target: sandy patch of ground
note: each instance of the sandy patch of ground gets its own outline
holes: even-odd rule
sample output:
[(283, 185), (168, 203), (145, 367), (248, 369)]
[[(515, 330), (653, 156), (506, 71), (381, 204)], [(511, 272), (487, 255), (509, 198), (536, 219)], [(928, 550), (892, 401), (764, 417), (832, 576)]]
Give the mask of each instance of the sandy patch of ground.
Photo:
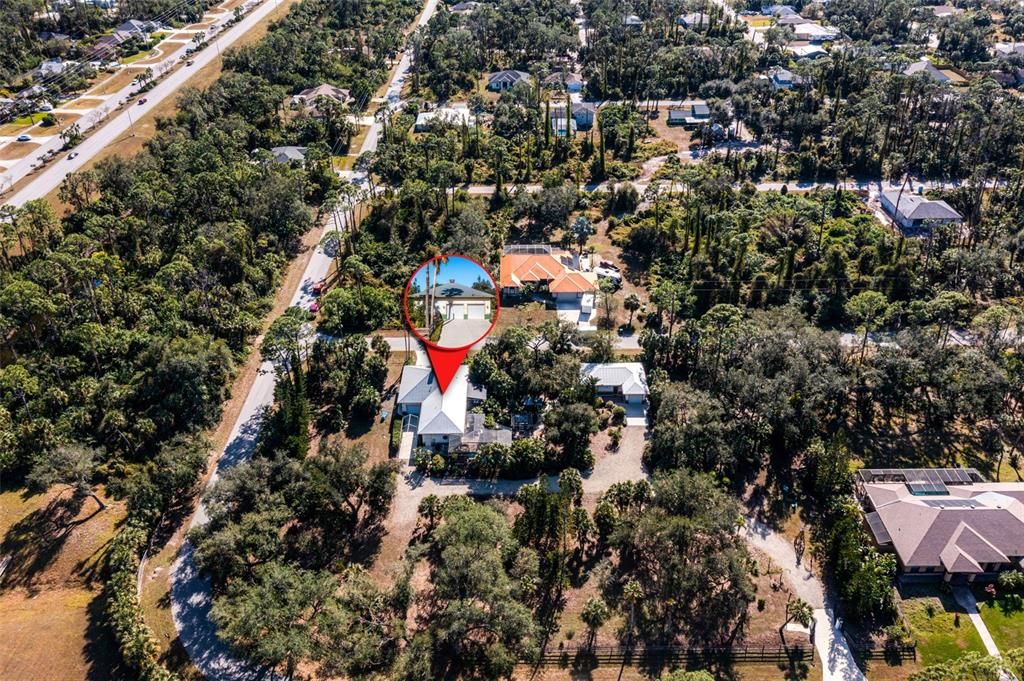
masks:
[(689, 146), (695, 136), (695, 131), (687, 129), (683, 126), (674, 125), (670, 126), (667, 124), (668, 112), (668, 108), (662, 105), (658, 117), (649, 119), (649, 124), (659, 138), (671, 142), (676, 145), (680, 152), (689, 153)]
[(132, 82), (138, 75), (138, 71), (131, 69), (121, 69), (115, 74), (100, 82), (86, 93), (86, 96), (91, 95), (109, 95), (119, 91)]
[(35, 142), (12, 142), (0, 148), (0, 160), (19, 160), (31, 154), (35, 150), (40, 147), (40, 144)]
[(89, 110), (100, 106), (104, 103), (104, 99), (99, 98), (81, 97), (61, 105), (61, 108), (73, 110)]

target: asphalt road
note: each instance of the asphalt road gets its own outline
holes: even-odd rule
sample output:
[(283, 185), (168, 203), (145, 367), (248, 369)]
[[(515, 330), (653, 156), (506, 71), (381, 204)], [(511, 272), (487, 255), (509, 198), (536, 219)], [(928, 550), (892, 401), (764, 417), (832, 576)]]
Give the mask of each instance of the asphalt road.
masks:
[[(275, 675), (256, 669), (235, 657), (230, 650), (216, 635), (216, 626), (211, 617), (212, 597), (210, 580), (200, 573), (195, 563), (191, 544), (186, 541), (171, 568), (171, 612), (182, 644), (197, 668), (207, 679), (219, 681), (252, 681), (256, 679), (278, 679)], [(247, 396), (224, 451), (218, 459), (207, 488), (212, 487), (225, 471), (251, 457), (255, 446), (265, 408), (273, 404), (276, 377), (271, 362), (264, 362)], [(299, 287), (293, 294), (291, 304), (307, 308), (313, 299), (312, 286), (327, 275), (332, 259), (318, 247), (308, 264)], [(205, 507), (201, 502), (190, 523), (190, 529), (204, 525), (209, 521)], [(335, 223), (333, 227), (340, 230), (345, 227)]]
[[(79, 156), (70, 160), (61, 155), (22, 189), (6, 199), (3, 203), (18, 207), (31, 200), (45, 197), (61, 184), (65, 176), (85, 166), (98, 152), (130, 132), (133, 122), (156, 107), (168, 97), (176, 96), (178, 91), (193, 74), (217, 58), (221, 52), (231, 46), (277, 7), (281, 0), (266, 0), (230, 29), (218, 34), (205, 49), (191, 56), (195, 63), (191, 67), (183, 66), (164, 78), (160, 83), (144, 94), (145, 104), (131, 103), (118, 113), (111, 116), (106, 123), (75, 148)], [(46, 138), (38, 137), (35, 141), (46, 140), (30, 156), (3, 172), (3, 182), (15, 183), (30, 173), (37, 157), (48, 151), (58, 151), (63, 144), (57, 135)], [(135, 94), (136, 88), (130, 84), (106, 100), (115, 104)], [(181, 57), (174, 55), (151, 67), (156, 74)], [(78, 123), (83, 132), (97, 124), (95, 117), (86, 116)]]
[[(279, 676), (267, 670), (259, 669), (234, 655), (230, 648), (217, 637), (215, 624), (211, 616), (213, 598), (209, 579), (201, 574), (195, 562), (191, 543), (185, 542), (170, 570), (172, 616), (181, 642), (194, 665), (204, 677), (212, 681), (252, 681), (259, 679), (279, 680)], [(251, 458), (265, 408), (273, 404), (275, 380), (274, 370), (270, 362), (264, 362), (248, 394), (230, 435), (227, 445), (217, 461), (208, 485), (212, 486), (226, 470)], [(307, 266), (299, 287), (293, 294), (291, 305), (307, 308), (313, 299), (312, 286), (327, 275), (332, 259), (318, 247)], [(395, 71), (388, 92), (399, 93), (412, 65), (406, 53)], [(205, 507), (201, 502), (190, 523), (190, 529), (209, 522)], [(428, 0), (419, 21), (420, 26), (425, 25), (436, 9), (439, 0)], [(378, 126), (375, 122), (360, 151), (365, 152), (376, 147)], [(344, 216), (335, 213), (328, 229), (345, 230)], [(267, 0), (267, 6), (275, 0)]]

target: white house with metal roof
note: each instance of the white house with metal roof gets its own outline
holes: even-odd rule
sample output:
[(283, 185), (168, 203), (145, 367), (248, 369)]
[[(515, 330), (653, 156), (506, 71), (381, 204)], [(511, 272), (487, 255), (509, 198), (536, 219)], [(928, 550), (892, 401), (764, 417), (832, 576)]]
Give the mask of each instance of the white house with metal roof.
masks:
[(630, 404), (641, 404), (647, 401), (649, 393), (646, 375), (643, 365), (638, 362), (622, 362), (618, 363), (586, 363), (581, 366), (581, 375), (583, 379), (592, 378), (595, 382), (598, 395), (607, 399), (620, 400)]
[(467, 366), (461, 365), (444, 393), (439, 388), (435, 374), (430, 366), (416, 366), (410, 365), (403, 368), (396, 405), (397, 413), (402, 416), (404, 429), (415, 434), (414, 445), (446, 452), (462, 451), (469, 452), (475, 451), (480, 445), (493, 442), (510, 443), (512, 439), (511, 429), (503, 428), (487, 428), (483, 414), (470, 413), (470, 409), (486, 400), (486, 389), (469, 383)]

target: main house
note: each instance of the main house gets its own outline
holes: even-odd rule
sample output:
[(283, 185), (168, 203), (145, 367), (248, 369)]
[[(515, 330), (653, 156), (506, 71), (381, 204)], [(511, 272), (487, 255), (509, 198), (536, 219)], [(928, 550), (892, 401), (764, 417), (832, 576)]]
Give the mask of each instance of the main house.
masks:
[(482, 387), (471, 384), (468, 379), (468, 367), (460, 366), (445, 392), (440, 390), (433, 370), (429, 367), (407, 365), (403, 369), (396, 405), (397, 413), (402, 416), (405, 429), (415, 433), (414, 445), (445, 453), (452, 452), (474, 452), (483, 444), (491, 442), (510, 443), (512, 439), (511, 429), (503, 428), (487, 428), (484, 424), (484, 415), (469, 412), (472, 408), (482, 403), (486, 398), (486, 390)]
[(948, 469), (863, 469), (858, 471), (856, 483), (857, 495), (863, 505), (866, 521), (877, 547), (895, 552), (902, 580), (907, 581), (936, 580), (963, 582), (994, 579), (1001, 571), (1022, 567), (1024, 558), (1024, 483), (987, 483), (976, 469)]
[(447, 283), (436, 284), (432, 294), (435, 309), (438, 315), (444, 320), (469, 319), (490, 319), (494, 297), (493, 292), (477, 289), (451, 280)]
[(902, 231), (908, 234), (918, 233), (932, 227), (949, 224), (960, 224), (964, 218), (947, 203), (941, 200), (930, 200), (911, 192), (894, 191), (882, 192), (880, 202), (884, 210), (898, 224)]

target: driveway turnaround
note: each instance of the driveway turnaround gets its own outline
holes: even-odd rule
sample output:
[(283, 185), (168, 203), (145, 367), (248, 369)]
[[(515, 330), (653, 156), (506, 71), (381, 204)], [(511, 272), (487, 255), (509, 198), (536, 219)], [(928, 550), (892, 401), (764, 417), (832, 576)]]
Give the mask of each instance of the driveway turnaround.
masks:
[(450, 348), (464, 347), (475, 342), (488, 331), (492, 321), (484, 319), (455, 319), (446, 321), (442, 328), (438, 343), (441, 347)]

